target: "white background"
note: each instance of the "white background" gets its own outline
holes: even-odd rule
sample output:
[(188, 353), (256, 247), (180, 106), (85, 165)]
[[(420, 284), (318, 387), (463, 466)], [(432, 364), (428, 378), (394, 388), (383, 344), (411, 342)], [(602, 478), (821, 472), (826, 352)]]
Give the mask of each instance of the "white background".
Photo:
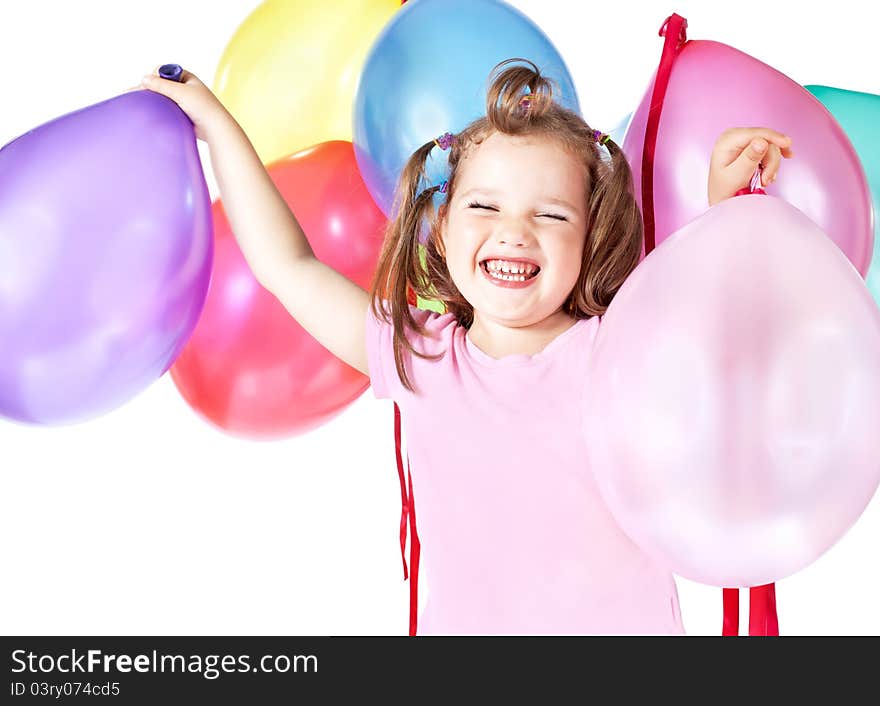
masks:
[[(408, 582), (403, 582), (398, 537), (400, 495), (393, 449), (393, 405), (367, 392), (332, 422), (304, 436), (274, 443), (240, 441), (211, 428), (190, 411), (167, 374), (129, 404), (95, 421), (61, 428), (31, 427), (0, 420), (0, 634), (205, 634), (407, 634)], [(659, 26), (673, 10), (689, 20), (689, 38), (720, 40), (755, 56), (797, 80), (880, 94), (876, 47), (877, 11), (859, 0), (799, 3), (741, 0), (735, 3), (542, 0), (513, 1), (549, 34), (566, 60), (576, 82), (583, 112), (590, 123), (609, 131), (637, 105), (660, 56)], [(3, 69), (0, 145), (50, 119), (121, 93), (160, 63), (179, 62), (210, 84), (226, 42), (258, 2), (62, 0), (35, 2), (1, 1), (0, 65)], [(880, 634), (877, 545), (880, 534), (880, 500), (875, 498), (855, 527), (817, 563), (776, 585), (782, 634)], [(684, 623), (689, 634), (720, 635), (722, 591), (678, 578)], [(217, 194), (204, 145), (200, 145), (213, 197)], [(422, 605), (431, 579), (422, 573)]]

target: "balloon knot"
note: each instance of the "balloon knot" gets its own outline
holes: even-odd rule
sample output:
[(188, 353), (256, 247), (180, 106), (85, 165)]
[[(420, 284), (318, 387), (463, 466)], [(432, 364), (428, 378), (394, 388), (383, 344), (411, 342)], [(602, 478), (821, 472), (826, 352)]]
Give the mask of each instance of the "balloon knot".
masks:
[(688, 24), (686, 19), (674, 13), (666, 18), (659, 31), (659, 36), (665, 37), (667, 28), (670, 22), (677, 18), (682, 21), (678, 41), (678, 45), (681, 46), (688, 41), (686, 31)]

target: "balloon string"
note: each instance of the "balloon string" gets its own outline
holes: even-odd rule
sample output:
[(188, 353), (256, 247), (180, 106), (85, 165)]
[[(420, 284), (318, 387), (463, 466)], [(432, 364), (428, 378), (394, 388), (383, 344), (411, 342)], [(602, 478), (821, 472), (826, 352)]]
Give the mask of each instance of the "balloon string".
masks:
[[(774, 584), (768, 584), (761, 587), (750, 588), (750, 635), (759, 634), (771, 634), (778, 635), (778, 622), (776, 617)], [(733, 589), (723, 588), (723, 617), (722, 636), (737, 636), (739, 632), (739, 589)], [(760, 182), (763, 167), (759, 164), (749, 186), (738, 190), (733, 196), (747, 195), (755, 193), (767, 195), (765, 191), (757, 186)], [(771, 632), (753, 632), (756, 630), (762, 630)]]
[[(412, 528), (411, 555), (412, 578), (410, 582), (410, 619), (409, 636), (415, 636), (417, 627), (417, 600), (418, 568), (420, 549), (415, 523), (415, 512), (412, 491), (412, 481), (409, 472), (409, 460), (407, 456), (407, 474), (409, 478), (409, 498), (407, 499), (400, 448), (400, 411), (395, 402), (395, 441), (402, 496), (402, 509), (400, 531), (401, 550), (404, 568), (404, 580), (407, 580), (407, 571), (405, 555), (405, 549), (407, 526), (407, 513), (409, 515)], [(412, 287), (407, 284), (407, 300), (410, 305), (417, 306), (417, 300)], [(405, 4), (408, 0), (401, 0), (401, 6)]]
[[(401, 489), (402, 509), (400, 523), (400, 542), (404, 573), (404, 580), (410, 579), (410, 595), (409, 636), (415, 636), (417, 628), (418, 592), (418, 570), (420, 555), (420, 544), (416, 527), (416, 520), (413, 490), (409, 459), (407, 454), (407, 473), (409, 489), (407, 491), (407, 482), (404, 477), (401, 448), (401, 419), (399, 407), (395, 401), (394, 406), (394, 429), (396, 458)], [(411, 574), (408, 573), (405, 552), (407, 529), (407, 520), (411, 529), (410, 548), (410, 564)]]
[(412, 480), (410, 472), (410, 465), (409, 458), (407, 458), (407, 472), (409, 480), (409, 509), (410, 525), (412, 530), (410, 541), (410, 565), (411, 569), (410, 586), (410, 619), (409, 636), (417, 636), (418, 585), (420, 552), (420, 545), (416, 525), (416, 519)]
[(754, 194), (762, 194), (766, 195), (766, 191), (762, 188), (760, 186), (762, 179), (763, 167), (760, 163), (754, 173), (748, 187), (741, 188), (733, 195), (736, 196)]
[(401, 448), (401, 435), (400, 431), (401, 427), (400, 411), (396, 401), (394, 404), (394, 423), (395, 449), (401, 492), (402, 511), (400, 521), (400, 545), (403, 564), (404, 580), (407, 580), (408, 574), (405, 552), (407, 529), (408, 505), (406, 483), (403, 472)]
[(749, 636), (779, 636), (778, 618), (776, 608), (775, 583), (771, 583), (750, 588), (750, 609)]
[(649, 107), (642, 161), (642, 204), (644, 227), (645, 255), (649, 254), (655, 247), (655, 230), (653, 188), (653, 178), (655, 151), (662, 109), (674, 61), (680, 48), (686, 43), (687, 20), (674, 13), (668, 17), (659, 31), (659, 35), (665, 37), (665, 41)]
[(722, 636), (738, 636), (739, 630), (739, 590), (735, 588), (723, 588), (723, 619)]

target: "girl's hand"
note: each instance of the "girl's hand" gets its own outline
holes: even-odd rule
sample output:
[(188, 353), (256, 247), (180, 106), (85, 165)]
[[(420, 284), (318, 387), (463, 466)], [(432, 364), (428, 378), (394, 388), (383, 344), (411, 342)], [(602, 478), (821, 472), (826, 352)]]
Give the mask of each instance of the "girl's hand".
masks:
[(158, 75), (158, 66), (151, 74), (145, 75), (140, 85), (127, 90), (147, 89), (161, 94), (176, 102), (194, 124), (196, 137), (207, 142), (217, 126), (225, 122), (234, 120), (216, 96), (193, 73), (183, 70), (180, 82), (162, 78)]
[(790, 137), (768, 128), (732, 128), (723, 132), (717, 140), (711, 157), (708, 184), (708, 197), (710, 206), (732, 196), (739, 190), (748, 186), (759, 163), (763, 167), (761, 186), (767, 186), (775, 180), (783, 157), (789, 158), (793, 156)]

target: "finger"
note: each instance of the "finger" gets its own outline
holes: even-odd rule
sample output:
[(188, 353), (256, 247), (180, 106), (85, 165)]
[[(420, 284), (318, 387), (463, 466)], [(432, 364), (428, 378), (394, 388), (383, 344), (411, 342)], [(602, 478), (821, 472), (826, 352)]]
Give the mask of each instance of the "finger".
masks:
[[(194, 74), (185, 69), (182, 69), (181, 74), (177, 82), (183, 84), (203, 86), (203, 82)], [(160, 64), (155, 67), (151, 75), (154, 75), (160, 78), (159, 69), (165, 64)]]
[(759, 164), (763, 164), (768, 154), (770, 145), (768, 141), (760, 137), (756, 137), (750, 140), (743, 150), (740, 156), (734, 163), (747, 163), (750, 169), (754, 170)]
[(795, 155), (791, 148), (791, 137), (775, 130), (768, 128), (742, 127), (744, 128), (732, 128), (724, 132), (718, 139), (716, 150), (722, 160), (732, 162), (746, 149), (752, 140), (761, 139), (778, 147), (782, 156), (787, 158)]
[[(191, 78), (200, 83), (200, 81), (191, 73), (181, 67), (181, 73), (178, 80), (175, 82), (184, 83), (187, 81), (187, 78)], [(166, 78), (160, 75), (160, 69), (167, 64), (160, 64), (155, 67), (151, 73), (151, 75), (155, 75), (161, 78)], [(171, 80), (170, 78), (165, 80)]]
[(179, 103), (187, 89), (185, 86), (177, 82), (164, 79), (155, 74), (147, 74), (142, 80), (141, 87), (148, 89), (166, 96)]
[(775, 181), (780, 165), (782, 157), (780, 148), (776, 144), (771, 144), (762, 162), (763, 166), (762, 177), (762, 185), (766, 186)]
[(769, 128), (757, 127), (751, 127), (747, 128), (734, 128), (725, 132), (719, 140), (724, 148), (736, 148), (740, 150), (744, 149), (753, 139), (760, 138), (778, 146), (785, 156), (791, 156), (785, 152), (791, 153), (790, 149), (792, 141), (790, 136)]
[(748, 183), (758, 166), (766, 156), (769, 148), (769, 143), (765, 140), (761, 138), (755, 138), (744, 147), (736, 158), (729, 164), (724, 167), (724, 172), (730, 180), (736, 183)]
[(180, 82), (189, 85), (193, 85), (204, 86), (203, 82), (194, 74), (184, 69), (182, 72)]

